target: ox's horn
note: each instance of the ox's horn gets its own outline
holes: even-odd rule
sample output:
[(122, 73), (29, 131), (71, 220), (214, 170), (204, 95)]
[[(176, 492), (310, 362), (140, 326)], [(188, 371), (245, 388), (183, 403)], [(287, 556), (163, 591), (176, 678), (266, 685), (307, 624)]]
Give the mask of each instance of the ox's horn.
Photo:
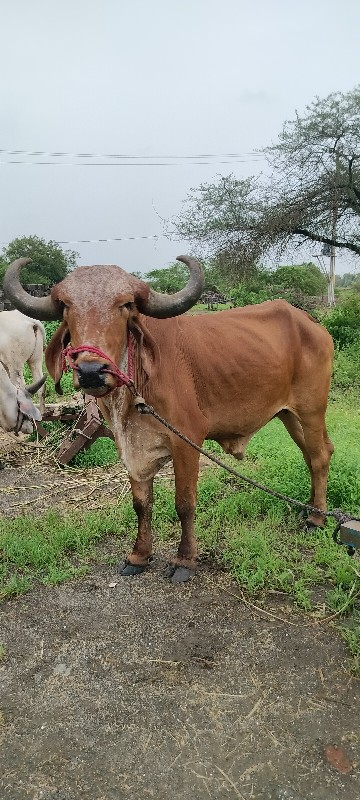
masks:
[(150, 289), (149, 294), (146, 300), (142, 302), (140, 310), (146, 315), (158, 318), (166, 318), (176, 316), (185, 312), (193, 306), (199, 298), (203, 291), (204, 285), (204, 277), (202, 269), (199, 263), (194, 258), (186, 256), (178, 256), (177, 260), (183, 262), (188, 268), (190, 272), (190, 276), (187, 285), (180, 291), (171, 295), (160, 293)]
[(14, 306), (23, 313), (41, 320), (54, 320), (61, 319), (61, 313), (60, 309), (53, 301), (50, 295), (43, 297), (34, 297), (25, 291), (20, 282), (19, 277), (22, 267), (31, 262), (32, 258), (20, 258), (11, 263), (5, 274), (3, 282), (3, 288), (6, 298), (9, 299)]
[(33, 395), (43, 386), (46, 380), (47, 375), (44, 375), (36, 382), (25, 387), (28, 394)]

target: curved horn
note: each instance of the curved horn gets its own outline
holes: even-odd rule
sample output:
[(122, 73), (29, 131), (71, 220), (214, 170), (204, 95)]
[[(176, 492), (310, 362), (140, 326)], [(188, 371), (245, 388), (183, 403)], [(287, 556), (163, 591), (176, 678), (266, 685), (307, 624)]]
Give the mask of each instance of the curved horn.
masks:
[(46, 380), (47, 375), (45, 375), (36, 382), (25, 387), (25, 390), (28, 394), (33, 395), (43, 386)]
[(61, 313), (60, 309), (53, 301), (50, 295), (43, 297), (34, 297), (25, 291), (20, 282), (19, 277), (22, 267), (31, 262), (32, 258), (20, 258), (11, 263), (5, 274), (3, 282), (3, 289), (7, 300), (8, 298), (16, 308), (26, 315), (34, 317), (41, 320), (54, 320), (61, 319)]
[(171, 295), (160, 293), (150, 289), (147, 299), (138, 303), (140, 310), (146, 315), (158, 318), (167, 318), (179, 315), (185, 312), (194, 305), (199, 298), (203, 291), (204, 285), (204, 277), (202, 269), (198, 261), (191, 257), (185, 256), (178, 256), (177, 260), (183, 262), (188, 268), (190, 272), (190, 276), (187, 285), (180, 291)]

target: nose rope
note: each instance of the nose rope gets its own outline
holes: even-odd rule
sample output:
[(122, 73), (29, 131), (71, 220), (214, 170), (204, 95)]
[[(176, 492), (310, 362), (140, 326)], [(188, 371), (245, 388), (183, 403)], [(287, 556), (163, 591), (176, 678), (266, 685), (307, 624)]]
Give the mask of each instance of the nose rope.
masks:
[[(70, 345), (65, 348), (62, 352), (62, 371), (65, 372), (70, 369), (75, 370), (79, 369), (72, 357), (79, 353), (86, 352), (96, 355), (105, 360), (109, 366), (101, 368), (101, 372), (113, 375), (116, 379), (116, 383), (115, 388), (125, 385), (135, 394), (135, 388), (133, 380), (134, 375), (133, 364), (133, 356), (130, 331), (128, 331), (127, 343), (128, 345), (128, 374), (122, 372), (109, 356), (98, 348), (91, 345), (85, 344), (75, 348)], [(107, 393), (108, 394), (114, 389), (109, 389)]]

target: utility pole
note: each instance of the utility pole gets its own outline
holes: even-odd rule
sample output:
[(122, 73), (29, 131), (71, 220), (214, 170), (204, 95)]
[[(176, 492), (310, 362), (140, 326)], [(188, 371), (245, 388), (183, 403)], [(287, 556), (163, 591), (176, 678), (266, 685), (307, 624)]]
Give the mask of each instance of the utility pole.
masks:
[[(329, 279), (328, 282), (328, 303), (329, 307), (335, 307), (336, 303), (335, 298), (335, 268), (336, 250), (334, 245), (331, 245), (330, 254)], [(338, 152), (336, 152), (335, 181), (334, 201), (332, 227), (332, 237), (333, 241), (336, 240), (336, 229), (338, 208), (337, 199), (337, 186), (339, 162)]]
[(331, 248), (330, 259), (329, 275), (328, 284), (328, 307), (335, 307), (336, 304), (335, 299), (335, 248), (332, 244)]

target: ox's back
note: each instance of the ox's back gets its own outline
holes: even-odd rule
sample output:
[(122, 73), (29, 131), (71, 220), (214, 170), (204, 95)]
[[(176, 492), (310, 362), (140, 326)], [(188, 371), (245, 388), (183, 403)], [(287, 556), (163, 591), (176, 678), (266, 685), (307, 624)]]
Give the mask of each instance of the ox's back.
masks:
[(24, 364), (32, 354), (36, 341), (36, 337), (40, 335), (43, 349), (46, 342), (46, 333), (43, 324), (39, 321), (26, 316), (17, 310), (5, 311), (0, 313), (0, 357), (6, 364)]
[[(168, 387), (173, 386), (180, 403), (193, 396), (208, 419), (213, 434), (224, 424), (227, 431), (231, 428), (235, 417), (241, 415), (244, 429), (260, 426), (284, 407), (296, 410), (297, 401), (305, 394), (311, 392), (312, 397), (325, 407), (331, 377), (333, 353), (332, 339), (326, 330), (306, 313), (282, 300), (275, 300), (256, 305), (203, 315), (178, 317), (172, 320), (147, 320), (149, 330), (158, 343), (161, 354), (161, 366), (156, 382)], [(177, 375), (176, 388), (172, 378)]]
[[(7, 369), (11, 381), (15, 386), (25, 388), (23, 369), (26, 362), (30, 369), (34, 382), (38, 382), (42, 376), (43, 353), (46, 342), (46, 332), (41, 322), (25, 315), (17, 310), (0, 312), (0, 360)], [(43, 413), (45, 407), (45, 384), (38, 391), (40, 407)]]
[[(176, 357), (177, 350), (179, 365), (188, 359), (190, 364), (196, 366), (196, 375), (207, 381), (214, 372), (223, 378), (230, 373), (249, 372), (270, 368), (291, 373), (291, 378), (295, 378), (309, 359), (324, 359), (331, 363), (333, 356), (333, 343), (328, 331), (305, 312), (282, 300), (274, 300), (259, 304), (201, 315), (185, 315), (161, 321), (147, 318), (146, 324), (160, 347), (163, 366), (168, 366), (166, 356)], [(171, 370), (175, 369), (172, 361)]]

